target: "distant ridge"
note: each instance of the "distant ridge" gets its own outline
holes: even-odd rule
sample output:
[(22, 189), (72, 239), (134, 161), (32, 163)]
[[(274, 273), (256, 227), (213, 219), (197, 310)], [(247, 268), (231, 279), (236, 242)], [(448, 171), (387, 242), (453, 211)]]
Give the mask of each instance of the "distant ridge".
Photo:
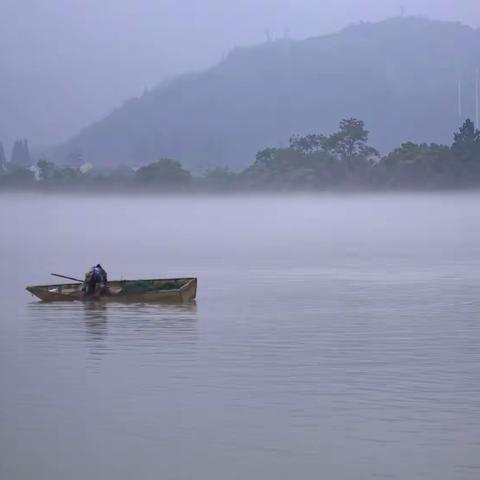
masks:
[(474, 118), (474, 85), (475, 69), (480, 66), (480, 31), (456, 22), (435, 21), (412, 17), (398, 17), (375, 23), (361, 23), (347, 27), (338, 33), (301, 40), (282, 39), (252, 47), (236, 48), (219, 64), (202, 72), (183, 75), (162, 83), (142, 96), (127, 101), (105, 118), (96, 122), (51, 151), (49, 157), (60, 163), (86, 161), (101, 165), (144, 164), (162, 157), (176, 158), (192, 169), (199, 171), (218, 165), (239, 169), (252, 162), (258, 150), (268, 146), (286, 144), (291, 135), (312, 132), (331, 132), (342, 118), (356, 117), (363, 120), (372, 133), (370, 142), (382, 151), (392, 148), (407, 140), (417, 142), (450, 142), (452, 133), (462, 121), (458, 113), (457, 83), (460, 77), (462, 86), (462, 116)]

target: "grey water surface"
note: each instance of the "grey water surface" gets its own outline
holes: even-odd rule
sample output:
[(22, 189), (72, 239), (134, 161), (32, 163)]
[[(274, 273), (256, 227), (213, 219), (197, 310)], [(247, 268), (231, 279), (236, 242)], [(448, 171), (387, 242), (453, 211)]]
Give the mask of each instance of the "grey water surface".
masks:
[[(480, 479), (480, 194), (419, 195), (134, 197), (130, 196), (0, 195), (0, 479), (293, 479)], [(26, 284), (56, 283), (50, 272), (82, 276), (88, 267), (100, 261), (112, 278), (145, 278), (163, 276), (199, 276), (197, 305), (173, 306), (125, 304), (40, 303), (23, 290)]]

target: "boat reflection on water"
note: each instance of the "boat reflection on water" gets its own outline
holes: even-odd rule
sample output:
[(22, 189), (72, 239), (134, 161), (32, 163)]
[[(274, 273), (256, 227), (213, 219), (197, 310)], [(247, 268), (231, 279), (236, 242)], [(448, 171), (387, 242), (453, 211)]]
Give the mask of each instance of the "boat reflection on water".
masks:
[(195, 302), (179, 305), (87, 302), (33, 302), (28, 305), (26, 314), (30, 318), (31, 338), (36, 341), (48, 343), (54, 339), (65, 347), (87, 342), (89, 353), (97, 357), (115, 350), (146, 349), (149, 353), (162, 352), (166, 346), (195, 343), (197, 338), (197, 306)]
[(107, 349), (106, 343), (105, 342), (108, 331), (108, 310), (105, 304), (90, 302), (82, 304), (83, 307), (85, 323), (85, 329), (87, 336), (87, 340), (91, 345), (92, 349), (91, 351), (93, 355), (103, 355)]

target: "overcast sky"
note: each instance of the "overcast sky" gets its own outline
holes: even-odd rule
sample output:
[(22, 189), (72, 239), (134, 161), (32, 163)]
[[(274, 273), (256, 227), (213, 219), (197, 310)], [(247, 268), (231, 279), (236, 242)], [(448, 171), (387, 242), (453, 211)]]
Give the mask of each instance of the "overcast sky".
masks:
[(101, 117), (129, 97), (141, 94), (145, 88), (153, 85), (166, 76), (194, 69), (202, 69), (216, 62), (234, 46), (263, 42), (267, 28), (273, 37), (283, 37), (288, 30), (289, 37), (300, 38), (332, 32), (350, 23), (365, 20), (373, 21), (400, 14), (402, 10), (408, 15), (421, 15), (439, 19), (457, 20), (476, 27), (480, 26), (480, 0), (186, 0), (0, 0), (0, 139), (9, 147), (15, 137), (27, 137), (37, 146), (59, 142), (89, 123)]

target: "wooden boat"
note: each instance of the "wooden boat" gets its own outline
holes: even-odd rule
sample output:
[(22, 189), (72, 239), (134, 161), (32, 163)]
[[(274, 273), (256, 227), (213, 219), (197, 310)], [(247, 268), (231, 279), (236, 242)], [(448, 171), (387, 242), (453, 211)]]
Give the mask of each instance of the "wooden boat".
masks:
[(76, 283), (30, 286), (26, 287), (27, 291), (44, 301), (96, 301), (107, 302), (111, 301), (177, 303), (185, 303), (195, 300), (197, 285), (197, 278), (190, 278), (156, 279), (108, 281), (108, 292), (105, 294), (101, 294), (98, 288), (94, 295), (85, 296), (84, 292), (82, 292), (82, 283)]

